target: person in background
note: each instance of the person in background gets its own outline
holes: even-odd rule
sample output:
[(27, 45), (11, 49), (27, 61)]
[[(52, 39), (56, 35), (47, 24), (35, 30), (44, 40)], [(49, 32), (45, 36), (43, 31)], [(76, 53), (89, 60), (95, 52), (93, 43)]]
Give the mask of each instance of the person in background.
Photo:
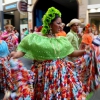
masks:
[(79, 40), (80, 42), (80, 37), (78, 35), (78, 28), (81, 23), (81, 21), (77, 19), (72, 19), (67, 25), (67, 27), (70, 27), (70, 32), (68, 32), (67, 37), (66, 37), (72, 45), (74, 48), (74, 50), (79, 50), (79, 44), (80, 46)]
[(19, 33), (17, 29), (14, 29), (15, 34), (18, 38), (19, 37)]
[(90, 24), (88, 24), (85, 26), (85, 30), (83, 34), (81, 44), (82, 48), (80, 49), (85, 48), (86, 45), (90, 45), (91, 47), (93, 39), (93, 38), (90, 31)]
[[(84, 56), (81, 58), (75, 63), (67, 61), (66, 58), (68, 56), (72, 57), (76, 57), (84, 55), (86, 52), (86, 50), (74, 50), (73, 46), (71, 44), (67, 39), (66, 37), (62, 36), (56, 37), (56, 34), (60, 32), (61, 30), (62, 25), (61, 12), (57, 9), (53, 7), (49, 8), (43, 17), (43, 26), (41, 32), (42, 35), (36, 34), (39, 32), (34, 32), (34, 34), (30, 34), (23, 39), (20, 43), (16, 52), (12, 52), (10, 56), (13, 58), (11, 59), (19, 58), (24, 56), (34, 60), (34, 64), (32, 66), (31, 70), (29, 71), (31, 74), (33, 78), (33, 93), (32, 96), (34, 97), (26, 100), (35, 100), (33, 99), (42, 100), (67, 100), (65, 99), (72, 100), (85, 100), (87, 94), (83, 91), (83, 86), (81, 82), (79, 81), (78, 76), (78, 74), (73, 70), (78, 66), (78, 68), (80, 68), (85, 65), (81, 65), (83, 61), (84, 63), (88, 60), (84, 58)], [(17, 98), (18, 100), (23, 96), (25, 97), (25, 95), (20, 95), (23, 93), (19, 92), (16, 88), (15, 95), (14, 94), (15, 98), (17, 96)], [(21, 88), (21, 91), (23, 91), (23, 88)], [(16, 93), (19, 94), (18, 96), (16, 94)]]
[[(84, 49), (86, 47), (84, 46), (90, 45), (91, 51), (92, 52), (93, 52), (91, 56), (94, 57), (95, 57), (95, 61), (94, 66), (89, 67), (91, 68), (87, 67), (87, 69), (82, 71), (87, 72), (87, 73), (88, 74), (84, 73), (85, 76), (90, 78), (90, 82), (92, 78), (93, 81), (94, 79), (96, 90), (98, 91), (93, 91), (89, 93), (91, 94), (88, 95), (86, 100), (99, 100), (99, 98), (100, 98), (98, 94), (100, 90), (100, 37), (98, 36), (98, 32), (96, 26), (97, 25), (94, 25), (94, 29), (91, 29), (91, 28), (90, 24), (87, 24), (84, 28), (84, 33), (83, 31), (84, 35), (82, 38), (82, 43), (84, 44), (83, 48), (80, 49)], [(91, 75), (94, 75), (92, 77), (86, 76), (87, 74), (88, 76), (89, 69), (91, 69), (90, 72)], [(94, 53), (95, 56), (93, 56)], [(93, 64), (93, 61), (92, 62)], [(91, 74), (92, 73), (94, 74)], [(87, 84), (86, 85), (87, 87)]]
[[(94, 90), (92, 89), (97, 89), (98, 85), (98, 82), (95, 81), (95, 78), (97, 74), (97, 73), (96, 69), (97, 71), (96, 67), (98, 67), (94, 64), (98, 62), (94, 62), (97, 60), (93, 59), (92, 60), (90, 64), (90, 66), (84, 67), (83, 68), (81, 72), (82, 73), (78, 73), (80, 74), (78, 75), (82, 77), (80, 78), (82, 82), (84, 85), (85, 92), (86, 91), (88, 91), (88, 87), (87, 87), (89, 84), (90, 89)], [(91, 51), (91, 55), (94, 59), (95, 58), (95, 54), (94, 56), (95, 52), (92, 47), (92, 45), (93, 37), (91, 36), (90, 27), (91, 27), (90, 24), (87, 24), (83, 29), (83, 33), (81, 42), (80, 46), (80, 50), (84, 50), (87, 45), (90, 49)], [(92, 88), (91, 87), (92, 84), (89, 83), (94, 82), (95, 86), (94, 84)], [(96, 85), (96, 88), (95, 87)]]
[(37, 32), (41, 32), (43, 26), (39, 26), (36, 31)]
[(26, 28), (25, 27), (24, 36), (24, 37), (28, 35), (29, 34), (29, 30)]
[(61, 26), (60, 32), (55, 35), (58, 36), (65, 36), (65, 38), (67, 34), (66, 33), (63, 29), (64, 29), (65, 25), (63, 22)]
[(98, 30), (94, 31), (94, 39), (98, 37), (99, 35), (98, 31), (96, 31)]
[(92, 33), (94, 33), (92, 28), (90, 24), (89, 31), (90, 36), (91, 34), (92, 40), (94, 38), (94, 34)]
[(33, 33), (35, 31), (32, 29), (30, 29), (30, 33)]
[[(79, 26), (81, 23), (81, 21), (77, 19), (73, 19), (65, 26), (70, 27), (70, 31), (68, 32), (66, 37), (72, 45), (74, 48), (74, 50), (79, 50), (80, 41), (82, 40), (80, 40), (81, 38), (80, 36), (79, 38), (78, 30)], [(75, 57), (71, 58), (73, 57), (68, 57), (68, 60), (73, 61), (74, 61), (78, 58), (76, 57)]]
[[(33, 92), (31, 88), (27, 88), (30, 87), (32, 87), (33, 84), (30, 83), (32, 83), (31, 81), (31, 77), (29, 73), (28, 75), (28, 70), (26, 69), (21, 61), (17, 59), (14, 59), (10, 58), (9, 54), (10, 56), (10, 54), (7, 44), (5, 41), (0, 39), (0, 92), (3, 92), (4, 94), (4, 98), (1, 100), (8, 100), (8, 98), (11, 93), (10, 91), (12, 91), (12, 94), (9, 100), (11, 100), (12, 97), (13, 99), (14, 100), (18, 100), (17, 97), (13, 97), (16, 95), (18, 96), (19, 94), (16, 93), (15, 95), (16, 87), (18, 87), (17, 90), (18, 91), (22, 94), (20, 95), (24, 95), (25, 97), (19, 99), (22, 100), (33, 100), (28, 98), (30, 98), (33, 96), (31, 95)], [(21, 89), (21, 88), (23, 88), (22, 92)], [(26, 74), (27, 72), (27, 76)]]
[(12, 52), (10, 51), (15, 51), (17, 46), (18, 46), (18, 38), (15, 34), (13, 30), (14, 30), (14, 27), (11, 25), (6, 25), (5, 28), (7, 30), (3, 33), (1, 37), (2, 37), (2, 40), (5, 40), (8, 45), (9, 51)]
[(41, 32), (41, 31), (43, 27), (44, 26), (39, 26), (36, 31), (37, 34), (42, 35)]
[(37, 27), (36, 25), (34, 28), (34, 32), (36, 32), (38, 28)]
[(24, 37), (24, 34), (25, 30), (23, 27), (21, 34), (21, 41)]

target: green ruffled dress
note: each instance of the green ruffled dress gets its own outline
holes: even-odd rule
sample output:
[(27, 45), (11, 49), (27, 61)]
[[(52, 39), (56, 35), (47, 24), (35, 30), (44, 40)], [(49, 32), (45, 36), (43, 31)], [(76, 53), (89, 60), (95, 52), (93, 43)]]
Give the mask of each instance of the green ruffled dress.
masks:
[(44, 36), (43, 36), (33, 33), (34, 34), (30, 34), (24, 38), (21, 42), (18, 47), (18, 50), (23, 52), (25, 53), (25, 57), (36, 60), (52, 60), (60, 58), (63, 58), (67, 56), (73, 52), (74, 50), (74, 49), (70, 43), (66, 38), (66, 37), (61, 36), (59, 37), (54, 38), (56, 37), (49, 38)]
[(55, 37), (50, 38), (33, 33), (34, 34), (30, 34), (24, 38), (21, 42), (18, 47), (18, 50), (23, 52), (25, 53), (25, 57), (30, 58), (34, 60), (34, 62), (29, 72), (32, 76), (33, 84), (33, 92), (32, 97), (33, 95), (33, 100), (85, 100), (86, 94), (84, 93), (82, 84), (79, 80), (77, 74), (74, 70), (72, 69), (76, 67), (74, 63), (66, 60), (66, 57), (74, 51), (74, 49), (66, 37), (60, 36), (55, 38)]

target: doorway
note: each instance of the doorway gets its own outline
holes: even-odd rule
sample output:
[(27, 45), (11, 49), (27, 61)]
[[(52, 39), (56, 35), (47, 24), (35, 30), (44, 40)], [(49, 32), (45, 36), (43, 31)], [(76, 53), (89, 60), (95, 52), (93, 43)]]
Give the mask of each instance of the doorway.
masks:
[(4, 26), (8, 24), (10, 24), (14, 26), (14, 12), (13, 11), (11, 12), (5, 12), (4, 15)]
[[(69, 23), (70, 20), (74, 18), (78, 18), (78, 1), (76, 0), (38, 0), (33, 9), (33, 17), (34, 15), (33, 19), (34, 17), (33, 22), (33, 26), (37, 26), (37, 27), (42, 25), (42, 18), (44, 14), (47, 10), (48, 8), (53, 6), (61, 11), (62, 15), (62, 22), (66, 24)], [(64, 29), (66, 32), (66, 34), (69, 30), (68, 26), (67, 28), (66, 26)]]
[(100, 35), (100, 13), (89, 13), (89, 21), (92, 26), (95, 25), (96, 27), (96, 29)]

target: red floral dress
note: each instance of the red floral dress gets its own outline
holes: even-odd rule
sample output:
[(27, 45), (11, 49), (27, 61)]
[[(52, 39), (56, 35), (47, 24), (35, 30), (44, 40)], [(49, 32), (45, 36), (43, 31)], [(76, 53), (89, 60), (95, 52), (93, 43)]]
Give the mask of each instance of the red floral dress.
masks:
[(18, 44), (18, 38), (15, 34), (11, 35), (6, 38), (3, 38), (3, 36), (8, 34), (10, 33), (4, 32), (2, 36), (2, 40), (5, 40), (8, 45), (9, 50), (10, 52), (15, 50)]

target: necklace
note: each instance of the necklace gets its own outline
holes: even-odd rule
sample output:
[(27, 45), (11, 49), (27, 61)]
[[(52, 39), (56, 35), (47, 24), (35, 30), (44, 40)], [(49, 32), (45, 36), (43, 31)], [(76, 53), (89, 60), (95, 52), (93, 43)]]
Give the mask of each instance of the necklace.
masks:
[(52, 38), (52, 37), (56, 37), (55, 34), (54, 34), (50, 32), (48, 35)]
[[(59, 60), (60, 57), (59, 56), (60, 50), (58, 49), (60, 49), (57, 41), (57, 45), (58, 51), (57, 53), (56, 46), (54, 45), (55, 44), (51, 42), (53, 41), (50, 42), (54, 51), (55, 57), (57, 57)], [(51, 37), (55, 38), (56, 42), (57, 40), (55, 34), (54, 35), (51, 31), (49, 34), (50, 38), (53, 38)]]

